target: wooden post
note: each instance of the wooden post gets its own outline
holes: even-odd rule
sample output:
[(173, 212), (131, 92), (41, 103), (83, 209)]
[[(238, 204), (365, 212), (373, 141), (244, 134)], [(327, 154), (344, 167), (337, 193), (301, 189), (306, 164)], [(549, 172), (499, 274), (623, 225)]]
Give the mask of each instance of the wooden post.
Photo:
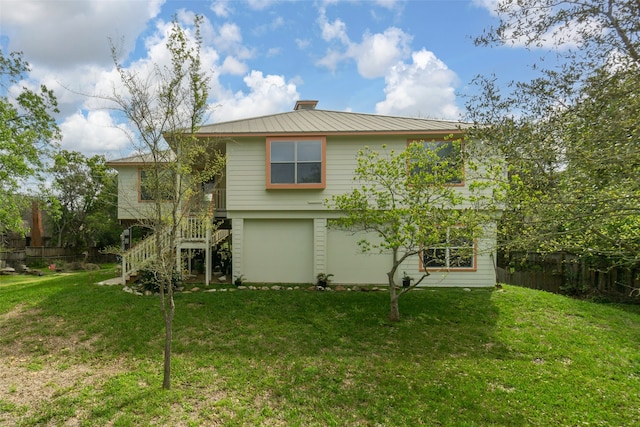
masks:
[(43, 231), (42, 216), (41, 212), (39, 208), (39, 202), (35, 200), (32, 203), (32, 216), (31, 239), (31, 247), (44, 247), (43, 238)]

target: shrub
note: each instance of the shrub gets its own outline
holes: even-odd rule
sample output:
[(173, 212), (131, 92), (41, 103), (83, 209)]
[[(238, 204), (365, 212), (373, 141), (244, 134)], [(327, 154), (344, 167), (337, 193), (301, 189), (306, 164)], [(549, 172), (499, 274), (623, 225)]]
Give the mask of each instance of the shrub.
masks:
[[(151, 270), (140, 270), (138, 273), (138, 281), (137, 281), (139, 290), (144, 291), (149, 291), (157, 294), (160, 290), (158, 277), (156, 272)], [(172, 277), (171, 284), (174, 290), (177, 289), (181, 282), (180, 276), (178, 272), (174, 271)]]

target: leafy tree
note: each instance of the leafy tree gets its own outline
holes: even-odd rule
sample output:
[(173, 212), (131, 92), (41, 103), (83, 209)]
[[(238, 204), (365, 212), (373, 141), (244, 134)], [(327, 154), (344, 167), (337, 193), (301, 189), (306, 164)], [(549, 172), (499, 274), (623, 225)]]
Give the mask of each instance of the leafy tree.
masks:
[(558, 59), (555, 66), (544, 68), (534, 65), (541, 74), (531, 81), (512, 82), (508, 89), (500, 91), (497, 77), (481, 76), (475, 80), (483, 91), (467, 103), (470, 119), (478, 125), (471, 135), (493, 143), (509, 161), (511, 182), (506, 213), (503, 220), (501, 236), (508, 251), (546, 251), (566, 250), (586, 257), (607, 256), (611, 265), (634, 265), (640, 261), (640, 148), (640, 25), (640, 3), (634, 0), (614, 1), (589, 0), (581, 1), (524, 0), (498, 2), (499, 25), (486, 31), (476, 42), (482, 45), (522, 43), (531, 48), (550, 48)]
[(102, 245), (107, 246), (116, 243), (119, 238), (121, 227), (117, 225), (116, 204), (114, 199), (117, 195), (115, 184), (116, 177), (115, 173), (107, 168), (105, 156), (97, 155), (88, 158), (79, 152), (62, 150), (54, 156), (54, 162), (49, 172), (52, 177), (52, 187), (50, 191), (49, 205), (53, 226), (57, 239), (57, 246), (63, 246), (74, 247), (81, 251), (87, 248)]
[(14, 196), (21, 182), (36, 175), (42, 170), (43, 160), (55, 145), (60, 136), (53, 114), (57, 113), (57, 101), (53, 92), (42, 85), (38, 91), (27, 87), (17, 88), (21, 81), (26, 78), (31, 70), (29, 65), (19, 52), (12, 52), (7, 56), (0, 50), (0, 113), (0, 233), (7, 230), (24, 231), (17, 203)]
[(181, 224), (190, 212), (190, 206), (201, 184), (208, 181), (223, 170), (225, 159), (215, 147), (215, 142), (199, 141), (195, 133), (203, 123), (208, 110), (207, 102), (210, 78), (201, 68), (200, 54), (202, 42), (200, 33), (201, 17), (196, 15), (194, 36), (190, 38), (174, 18), (166, 46), (170, 56), (170, 64), (165, 66), (156, 65), (148, 76), (127, 70), (117, 59), (117, 50), (112, 46), (113, 59), (120, 76), (123, 87), (122, 94), (115, 91), (110, 99), (116, 103), (119, 109), (135, 127), (136, 133), (132, 139), (135, 150), (143, 154), (147, 161), (144, 168), (144, 184), (141, 190), (149, 202), (149, 208), (140, 224), (150, 228), (154, 234), (155, 245), (153, 263), (144, 267), (154, 273), (157, 279), (165, 330), (164, 353), (163, 388), (170, 388), (173, 321), (175, 313), (174, 290), (171, 285), (179, 259), (175, 250)]
[(118, 182), (117, 173), (112, 170), (107, 170), (104, 179), (102, 189), (96, 196), (92, 209), (88, 214), (86, 218), (87, 229), (91, 230), (91, 237), (96, 247), (104, 249), (116, 245), (120, 245), (120, 236), (124, 228), (120, 223), (117, 216)]
[[(399, 321), (399, 298), (423, 282), (429, 274), (426, 270), (422, 277), (409, 287), (398, 290), (395, 282), (398, 270), (407, 259), (420, 254), (423, 248), (438, 246), (447, 240), (473, 240), (481, 235), (492, 218), (497, 204), (496, 193), (487, 190), (495, 184), (488, 177), (499, 172), (499, 162), (494, 163), (493, 167), (480, 167), (468, 158), (464, 159), (460, 140), (452, 140), (445, 143), (417, 142), (410, 144), (406, 150), (400, 152), (392, 151), (383, 153), (367, 148), (359, 152), (354, 177), (357, 186), (349, 193), (334, 196), (327, 203), (330, 208), (340, 211), (343, 215), (332, 222), (331, 226), (346, 230), (365, 233), (359, 244), (363, 251), (391, 252), (391, 268), (387, 273), (390, 301), (389, 320)], [(465, 179), (468, 183), (465, 191), (454, 184), (460, 182), (463, 164), (465, 160)], [(473, 144), (469, 141), (466, 145), (471, 153)]]

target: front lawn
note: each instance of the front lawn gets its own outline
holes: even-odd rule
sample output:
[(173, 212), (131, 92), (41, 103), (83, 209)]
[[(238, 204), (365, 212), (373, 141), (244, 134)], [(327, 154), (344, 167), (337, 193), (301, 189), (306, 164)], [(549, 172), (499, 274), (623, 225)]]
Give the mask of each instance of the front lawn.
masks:
[(640, 425), (640, 307), (596, 304), (532, 290), (508, 286), (503, 289), (443, 289), (414, 291), (400, 300), (401, 323), (387, 323), (388, 296), (386, 292), (314, 292), (303, 290), (201, 292), (178, 294), (174, 338), (173, 389), (161, 390), (163, 330), (158, 298), (131, 295), (118, 286), (98, 286), (93, 283), (114, 275), (105, 271), (48, 275), (41, 277), (0, 277), (0, 425), (37, 426), (41, 425), (130, 426), (150, 425), (205, 426), (392, 426), (441, 425), (459, 426)]

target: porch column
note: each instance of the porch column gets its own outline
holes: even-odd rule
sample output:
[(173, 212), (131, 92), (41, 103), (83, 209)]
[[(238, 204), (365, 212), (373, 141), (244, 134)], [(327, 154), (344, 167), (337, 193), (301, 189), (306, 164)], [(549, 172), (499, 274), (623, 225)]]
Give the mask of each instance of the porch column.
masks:
[(243, 274), (243, 242), (244, 238), (243, 233), (243, 228), (244, 222), (243, 218), (233, 218), (232, 221), (232, 260), (232, 275), (231, 280), (232, 282)]
[(212, 237), (211, 226), (207, 227), (205, 241), (205, 286), (209, 286), (211, 279), (212, 271), (211, 273), (212, 268), (211, 257)]
[(327, 260), (327, 218), (315, 218), (313, 221), (313, 231), (314, 247), (313, 252), (314, 256), (313, 269), (313, 279), (315, 280), (318, 273), (324, 273), (328, 274), (326, 262)]

